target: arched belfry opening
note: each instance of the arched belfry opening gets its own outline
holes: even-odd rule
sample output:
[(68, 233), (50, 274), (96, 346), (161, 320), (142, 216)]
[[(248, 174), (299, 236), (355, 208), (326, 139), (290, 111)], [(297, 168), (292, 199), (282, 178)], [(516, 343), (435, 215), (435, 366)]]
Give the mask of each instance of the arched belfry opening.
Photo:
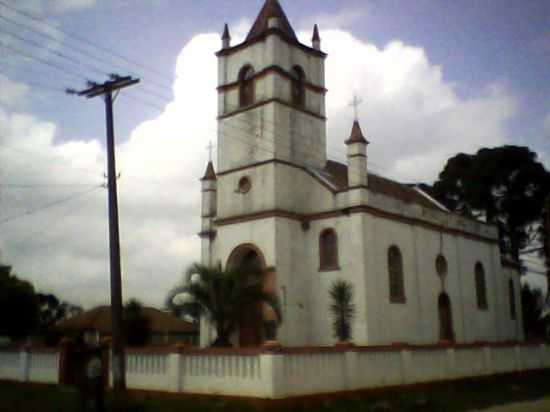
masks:
[[(264, 309), (262, 304), (254, 304), (246, 308), (241, 315), (238, 334), (238, 343), (240, 347), (252, 347), (262, 345), (264, 338), (263, 333)], [(266, 266), (264, 257), (261, 251), (255, 246), (251, 244), (244, 244), (235, 248), (231, 253), (227, 261), (227, 267), (234, 267), (240, 265), (257, 268), (261, 269), (261, 274), (249, 274), (243, 273), (244, 277), (261, 276), (265, 285), (266, 271)]]
[(454, 335), (453, 322), (452, 317), (451, 302), (450, 298), (447, 293), (443, 292), (439, 295), (438, 304), (438, 308), (440, 327), (440, 340), (442, 341), (453, 342), (455, 338)]

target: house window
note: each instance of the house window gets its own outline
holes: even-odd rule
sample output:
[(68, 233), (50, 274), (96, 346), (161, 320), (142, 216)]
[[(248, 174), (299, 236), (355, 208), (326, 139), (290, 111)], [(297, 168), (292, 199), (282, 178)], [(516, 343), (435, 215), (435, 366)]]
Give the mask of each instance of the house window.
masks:
[(294, 66), (291, 72), (292, 78), (292, 104), (302, 109), (305, 105), (305, 74), (302, 68), (298, 66)]
[(239, 103), (240, 107), (248, 106), (254, 102), (254, 97), (255, 93), (254, 88), (254, 70), (249, 64), (241, 69), (239, 76)]
[(388, 265), (390, 302), (395, 303), (405, 303), (406, 299), (404, 286), (403, 265), (402, 256), (400, 250), (395, 246), (391, 246), (388, 250)]
[(512, 320), (516, 320), (516, 306), (515, 295), (514, 284), (513, 280), (510, 279), (508, 284), (509, 292), (509, 294), (510, 316)]
[(448, 270), (447, 262), (443, 255), (438, 255), (435, 262), (436, 272), (438, 276), (442, 279), (446, 277)]
[(483, 266), (480, 262), (477, 262), (475, 266), (475, 281), (476, 289), (477, 303), (478, 309), (483, 310), (487, 310), (488, 306), (487, 299), (486, 283), (485, 274)]
[(319, 242), (320, 264), (320, 270), (331, 270), (338, 269), (338, 242), (336, 232), (332, 229), (325, 229), (320, 235)]

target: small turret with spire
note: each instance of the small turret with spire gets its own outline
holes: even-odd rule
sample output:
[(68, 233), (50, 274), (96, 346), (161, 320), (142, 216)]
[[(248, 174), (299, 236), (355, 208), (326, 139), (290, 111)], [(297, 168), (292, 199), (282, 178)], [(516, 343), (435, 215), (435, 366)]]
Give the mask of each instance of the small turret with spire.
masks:
[(319, 33), (318, 25), (316, 23), (314, 26), (312, 40), (312, 47), (316, 50), (321, 50), (321, 39)]
[(228, 24), (226, 23), (224, 26), (224, 30), (222, 36), (222, 49), (226, 49), (230, 47), (231, 45), (231, 36), (230, 36)]
[(367, 165), (367, 146), (369, 143), (364, 137), (358, 120), (355, 118), (350, 136), (345, 142), (347, 148), (348, 170), (348, 187), (366, 186), (368, 184)]
[(201, 231), (200, 236), (202, 240), (201, 245), (202, 262), (210, 262), (212, 242), (215, 236), (214, 221), (217, 215), (217, 178), (211, 158), (207, 165), (204, 175), (201, 179)]

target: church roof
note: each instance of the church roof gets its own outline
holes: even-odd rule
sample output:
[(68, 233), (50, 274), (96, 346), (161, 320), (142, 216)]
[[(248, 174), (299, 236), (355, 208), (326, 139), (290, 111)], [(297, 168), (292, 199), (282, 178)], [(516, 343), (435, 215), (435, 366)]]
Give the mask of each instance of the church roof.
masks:
[(361, 128), (358, 121), (356, 119), (353, 124), (352, 130), (350, 136), (345, 142), (347, 145), (355, 143), (361, 143), (368, 144), (368, 142), (363, 135)]
[[(425, 207), (441, 211), (439, 207), (412, 187), (369, 172), (368, 181), (368, 189), (373, 192), (378, 193), (396, 199), (400, 200), (406, 203), (415, 203)], [(346, 190), (348, 187), (348, 169), (346, 165), (330, 160), (328, 160), (324, 171), (325, 175), (338, 190)]]
[(266, 1), (251, 29), (247, 36), (246, 41), (247, 42), (263, 35), (269, 28), (269, 18), (275, 17), (279, 19), (279, 29), (285, 36), (294, 41), (299, 42), (293, 29), (278, 0), (266, 0)]

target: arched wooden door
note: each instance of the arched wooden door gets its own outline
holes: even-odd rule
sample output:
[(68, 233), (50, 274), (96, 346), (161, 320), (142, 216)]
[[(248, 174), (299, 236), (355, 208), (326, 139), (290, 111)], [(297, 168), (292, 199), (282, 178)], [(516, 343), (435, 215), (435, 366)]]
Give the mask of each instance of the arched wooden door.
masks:
[(440, 327), (440, 341), (454, 341), (454, 335), (452, 315), (451, 304), (450, 297), (444, 292), (440, 294), (438, 301), (438, 307)]
[[(262, 304), (249, 305), (242, 313), (239, 323), (239, 347), (253, 347), (262, 345), (263, 341), (263, 327)], [(242, 245), (235, 249), (228, 260), (228, 265), (232, 266), (242, 264), (246, 266), (253, 266), (265, 268), (265, 263), (260, 251), (252, 245)], [(248, 275), (244, 274), (244, 276), (255, 276), (253, 275)]]

